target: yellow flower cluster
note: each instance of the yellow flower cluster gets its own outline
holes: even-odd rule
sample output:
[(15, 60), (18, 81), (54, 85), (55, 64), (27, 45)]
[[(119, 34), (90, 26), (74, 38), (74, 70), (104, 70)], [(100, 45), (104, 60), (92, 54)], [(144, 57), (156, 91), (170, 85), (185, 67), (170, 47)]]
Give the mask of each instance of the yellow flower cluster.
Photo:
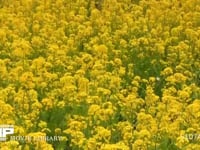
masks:
[[(0, 150), (49, 150), (54, 149), (62, 150), (66, 149), (75, 150), (170, 150), (198, 150), (200, 139), (200, 40), (200, 0), (88, 0), (0, 0), (0, 7), (0, 125), (14, 125), (14, 135), (7, 135), (7, 141), (0, 142)], [(62, 136), (62, 141), (50, 141), (46, 140), (36, 141), (11, 140), (9, 136), (26, 136), (39, 137)]]

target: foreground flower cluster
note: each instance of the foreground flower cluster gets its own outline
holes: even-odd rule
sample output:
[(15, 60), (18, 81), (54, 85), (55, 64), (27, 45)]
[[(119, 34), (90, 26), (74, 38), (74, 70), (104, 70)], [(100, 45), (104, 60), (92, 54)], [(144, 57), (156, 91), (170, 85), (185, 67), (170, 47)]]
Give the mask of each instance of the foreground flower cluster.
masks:
[(200, 51), (200, 0), (103, 0), (8, 0), (0, 2), (0, 115), (0, 124), (10, 124), (15, 126), (15, 135), (50, 136), (58, 135), (63, 137), (63, 141), (12, 141), (0, 142), (0, 149), (6, 150), (88, 150), (198, 150), (200, 139)]

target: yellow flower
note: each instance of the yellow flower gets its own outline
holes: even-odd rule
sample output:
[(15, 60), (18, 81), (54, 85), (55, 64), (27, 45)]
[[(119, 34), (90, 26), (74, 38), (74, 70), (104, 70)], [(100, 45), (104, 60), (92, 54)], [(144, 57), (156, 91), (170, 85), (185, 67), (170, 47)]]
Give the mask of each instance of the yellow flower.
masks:
[(120, 42), (120, 46), (122, 46), (124, 48), (128, 47), (127, 46), (127, 41), (123, 39), (121, 39)]
[(0, 112), (2, 115), (0, 117), (0, 124), (5, 124), (6, 123), (11, 124), (9, 123), (13, 124), (14, 123), (12, 119), (14, 114), (13, 110), (15, 109), (11, 106), (11, 105), (4, 102), (5, 101), (0, 100), (0, 105), (1, 107)]
[(90, 138), (87, 140), (86, 149), (87, 150), (96, 149), (97, 145), (97, 142), (95, 138)]
[(32, 27), (33, 34), (34, 32), (35, 34), (39, 32), (40, 26), (37, 22), (35, 22)]
[(42, 47), (44, 44), (44, 42), (42, 38), (38, 36), (34, 36), (31, 41), (32, 46), (37, 49)]
[(64, 101), (61, 101), (57, 103), (57, 106), (60, 108), (64, 108), (66, 104), (65, 103)]
[(41, 101), (45, 109), (47, 110), (52, 108), (54, 104), (53, 103), (52, 99), (50, 98), (43, 98), (45, 99), (41, 99), (43, 100)]
[(7, 69), (5, 61), (4, 61), (0, 59), (0, 74), (1, 78), (3, 78), (4, 79), (7, 75), (8, 72)]
[(161, 73), (162, 75), (167, 76), (174, 74), (173, 73), (173, 72), (172, 68), (168, 67), (164, 69)]
[(38, 125), (38, 126), (42, 129), (47, 127), (47, 123), (44, 121), (40, 121)]
[(123, 134), (123, 140), (125, 143), (129, 143), (129, 141), (133, 138), (133, 134), (131, 132), (127, 132)]
[(73, 135), (72, 133), (72, 138), (71, 142), (75, 145), (77, 145), (79, 147), (83, 147), (83, 143), (84, 144), (86, 140), (84, 134), (82, 132), (78, 131), (74, 131)]
[(40, 144), (37, 144), (36, 148), (38, 149), (49, 150), (54, 150), (53, 146), (51, 145), (53, 144), (49, 144), (45, 142), (40, 142)]
[(188, 116), (189, 114), (193, 116), (192, 117), (196, 118), (200, 117), (198, 116), (197, 115), (200, 110), (200, 103), (198, 99), (196, 99), (191, 103), (193, 104), (188, 105), (186, 109), (186, 111), (189, 113)]
[(156, 132), (157, 132), (157, 127), (156, 120), (151, 116), (153, 115), (147, 114), (145, 113), (141, 111), (141, 112), (137, 114), (137, 124), (138, 122), (137, 127), (137, 129), (140, 130), (145, 129), (149, 130), (152, 134)]
[(94, 116), (92, 115), (94, 115), (101, 109), (99, 105), (94, 104), (90, 106), (88, 111), (88, 115)]
[(38, 70), (42, 69), (44, 67), (45, 59), (42, 57), (38, 57), (40, 58), (37, 58), (33, 60), (31, 68), (35, 70), (35, 69)]
[(35, 87), (35, 85), (33, 81), (34, 81), (34, 76), (32, 72), (25, 72), (25, 74), (24, 72), (20, 78), (20, 82), (21, 81), (24, 87), (31, 89)]
[(70, 119), (68, 123), (69, 128), (68, 129), (73, 132), (74, 130), (79, 131), (77, 130), (82, 130), (86, 128), (86, 124), (85, 121), (77, 121), (73, 119)]
[(75, 83), (75, 78), (71, 76), (66, 74), (67, 75), (65, 75), (61, 78), (60, 79), (61, 84), (68, 86), (74, 85)]
[(122, 64), (122, 63), (121, 59), (117, 58), (116, 59), (115, 57), (114, 62), (116, 66), (121, 66)]
[(128, 146), (124, 145), (126, 144), (116, 143), (118, 144), (102, 144), (101, 149), (102, 150), (130, 150)]
[[(146, 102), (147, 106), (152, 105), (158, 104), (157, 103), (159, 100), (159, 96), (155, 95), (153, 90), (151, 86), (147, 86), (145, 100), (145, 104)], [(152, 79), (155, 81), (155, 78)]]
[(61, 134), (61, 129), (59, 128), (57, 128), (53, 131), (57, 134)]
[(95, 45), (94, 47), (95, 53), (98, 55), (96, 56), (101, 58), (103, 55), (107, 55), (108, 49), (105, 45)]
[(13, 55), (18, 57), (23, 58), (26, 56), (31, 54), (31, 51), (32, 49), (29, 42), (25, 40), (17, 40), (13, 42), (12, 46), (13, 50), (12, 53)]
[(188, 78), (181, 73), (174, 73), (176, 74), (167, 77), (166, 80), (167, 81), (172, 84), (181, 83), (185, 83), (185, 82), (187, 79)]
[(86, 78), (79, 78), (78, 81), (78, 89), (79, 91), (87, 94), (88, 92), (88, 86), (89, 80)]
[(174, 76), (176, 80), (178, 83), (185, 82), (187, 78), (187, 76), (186, 78), (183, 74), (179, 73), (175, 73)]
[(98, 87), (100, 88), (97, 88), (97, 93), (98, 91), (99, 95), (104, 95), (104, 96), (112, 94), (110, 93), (112, 92), (108, 89), (102, 88)]
[(184, 90), (180, 90), (179, 92), (178, 90), (178, 96), (180, 97), (180, 101), (185, 102), (189, 102), (190, 100), (190, 94), (192, 94)]
[[(18, 145), (20, 145), (18, 141), (14, 141), (10, 140), (12, 141), (7, 142), (7, 145), (9, 149), (14, 149), (19, 150), (20, 148), (20, 146)], [(2, 149), (4, 149), (3, 147)]]
[(107, 143), (108, 143), (111, 137), (111, 131), (101, 126), (97, 126), (95, 129), (96, 134), (95, 137), (96, 140), (103, 140)]
[(25, 129), (22, 127), (18, 126), (14, 126), (14, 130), (15, 134), (22, 135), (26, 134), (25, 133)]
[(132, 145), (132, 149), (137, 150), (141, 150), (139, 149), (146, 150), (147, 150), (147, 146), (146, 148), (144, 141), (140, 139), (136, 140)]
[(147, 38), (142, 37), (138, 39), (138, 42), (141, 44), (139, 45), (145, 46), (143, 45), (148, 45), (149, 42)]
[(151, 137), (151, 134), (148, 130), (144, 129), (142, 130), (137, 133), (137, 137), (140, 139), (147, 140)]
[(121, 76), (124, 76), (126, 72), (125, 67), (120, 67), (119, 72), (120, 77)]

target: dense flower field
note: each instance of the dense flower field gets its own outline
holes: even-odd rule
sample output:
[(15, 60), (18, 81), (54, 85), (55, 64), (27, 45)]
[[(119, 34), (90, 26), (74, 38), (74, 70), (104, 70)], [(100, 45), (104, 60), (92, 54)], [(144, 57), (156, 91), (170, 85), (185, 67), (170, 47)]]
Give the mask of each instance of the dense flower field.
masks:
[(200, 24), (200, 0), (0, 0), (0, 115), (0, 124), (14, 125), (15, 133), (12, 135), (53, 136), (57, 135), (62, 136), (62, 141), (24, 141), (8, 140), (0, 143), (0, 150), (126, 150), (200, 150), (200, 144)]

